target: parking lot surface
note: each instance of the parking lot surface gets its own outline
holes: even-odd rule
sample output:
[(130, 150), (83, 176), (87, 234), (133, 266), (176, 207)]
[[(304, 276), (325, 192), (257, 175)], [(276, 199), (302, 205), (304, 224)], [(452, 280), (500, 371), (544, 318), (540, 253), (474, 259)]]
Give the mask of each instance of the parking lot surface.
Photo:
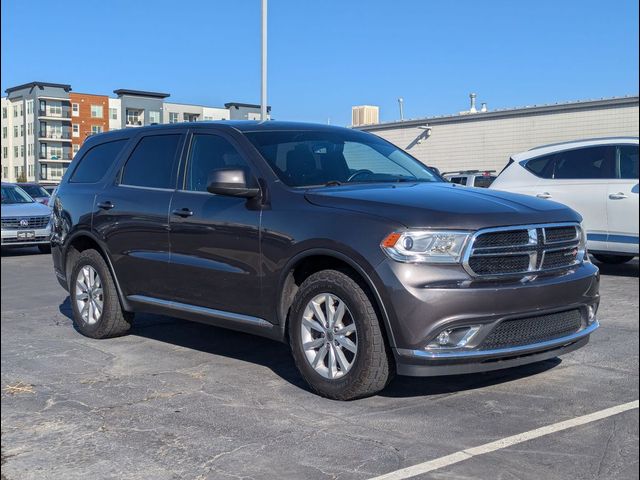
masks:
[[(505, 371), (453, 377), (423, 378), (398, 377), (378, 396), (351, 402), (329, 401), (309, 392), (298, 374), (286, 346), (265, 339), (166, 317), (138, 314), (132, 334), (118, 339), (92, 340), (81, 336), (72, 326), (69, 300), (54, 278), (50, 257), (30, 250), (3, 251), (1, 308), (2, 474), (9, 480), (36, 479), (366, 479), (447, 456), (457, 452), (638, 400), (638, 263), (602, 268), (602, 303), (599, 315), (602, 325), (587, 347), (561, 358)], [(416, 478), (495, 479), (638, 478), (638, 408), (632, 408), (614, 415), (492, 451), (419, 474)]]

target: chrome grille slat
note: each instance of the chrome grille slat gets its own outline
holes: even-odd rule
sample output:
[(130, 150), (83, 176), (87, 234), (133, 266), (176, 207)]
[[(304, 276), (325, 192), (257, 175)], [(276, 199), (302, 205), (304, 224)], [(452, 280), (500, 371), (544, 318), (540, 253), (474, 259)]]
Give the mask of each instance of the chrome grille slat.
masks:
[(464, 258), (464, 266), (471, 275), (478, 277), (486, 277), (524, 275), (547, 272), (574, 266), (582, 262), (585, 253), (581, 244), (582, 233), (578, 224), (540, 224), (536, 225), (518, 226), (481, 230), (473, 236)]

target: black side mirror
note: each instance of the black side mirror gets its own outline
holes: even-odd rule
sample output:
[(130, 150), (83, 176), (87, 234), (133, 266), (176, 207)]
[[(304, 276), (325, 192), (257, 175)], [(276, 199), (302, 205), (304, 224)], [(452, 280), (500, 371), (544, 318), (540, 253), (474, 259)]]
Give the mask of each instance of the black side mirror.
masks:
[(247, 178), (249, 177), (248, 173), (243, 169), (239, 168), (224, 168), (213, 170), (208, 177), (208, 182), (207, 191), (214, 194), (246, 198), (254, 198), (260, 194), (260, 189), (253, 181), (250, 183)]

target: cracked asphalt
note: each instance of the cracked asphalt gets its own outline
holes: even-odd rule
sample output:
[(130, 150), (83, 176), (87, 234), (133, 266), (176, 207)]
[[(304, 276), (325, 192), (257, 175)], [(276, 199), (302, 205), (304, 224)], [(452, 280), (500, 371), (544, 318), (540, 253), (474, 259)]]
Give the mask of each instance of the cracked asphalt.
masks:
[[(50, 257), (29, 249), (2, 252), (1, 291), (2, 476), (8, 480), (49, 479), (365, 479), (519, 433), (638, 399), (638, 263), (602, 268), (601, 327), (587, 347), (558, 360), (487, 374), (431, 378), (398, 378), (378, 396), (347, 403), (325, 400), (309, 392), (297, 373), (286, 346), (257, 337), (161, 316), (140, 315), (130, 336), (107, 340), (90, 340), (73, 329), (67, 293), (55, 281)], [(495, 479), (638, 478), (638, 409), (451, 465), (420, 478), (447, 479)]]

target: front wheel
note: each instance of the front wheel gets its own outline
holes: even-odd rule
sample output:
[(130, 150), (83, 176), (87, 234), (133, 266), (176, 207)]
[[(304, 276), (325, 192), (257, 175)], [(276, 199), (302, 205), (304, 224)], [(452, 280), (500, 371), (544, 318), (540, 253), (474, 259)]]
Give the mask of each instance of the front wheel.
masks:
[(602, 263), (616, 265), (627, 263), (635, 258), (633, 255), (620, 255), (598, 254), (593, 254), (595, 259)]
[(298, 369), (305, 380), (316, 393), (325, 397), (338, 400), (349, 400), (375, 394), (384, 388), (391, 377), (392, 363), (388, 352), (378, 316), (369, 298), (357, 282), (344, 273), (333, 270), (325, 270), (312, 275), (303, 282), (293, 301), (289, 322), (289, 334), (292, 352)]

